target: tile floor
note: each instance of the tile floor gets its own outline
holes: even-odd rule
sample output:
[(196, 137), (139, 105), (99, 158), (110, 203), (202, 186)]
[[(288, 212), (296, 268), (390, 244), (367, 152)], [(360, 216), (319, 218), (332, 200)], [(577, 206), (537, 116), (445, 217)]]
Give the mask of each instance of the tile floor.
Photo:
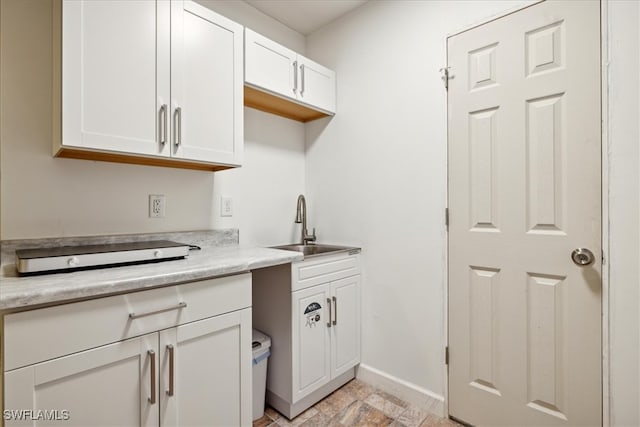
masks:
[(253, 427), (273, 427), (284, 426), (318, 427), (331, 426), (340, 427), (363, 426), (423, 427), (456, 427), (460, 425), (451, 420), (441, 418), (427, 411), (412, 405), (356, 379), (350, 382), (290, 421), (271, 407), (267, 407), (263, 417), (253, 422)]

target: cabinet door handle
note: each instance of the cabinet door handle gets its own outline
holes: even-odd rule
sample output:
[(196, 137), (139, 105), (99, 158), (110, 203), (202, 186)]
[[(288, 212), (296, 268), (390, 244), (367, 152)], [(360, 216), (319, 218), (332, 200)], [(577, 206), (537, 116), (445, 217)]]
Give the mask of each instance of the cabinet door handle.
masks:
[(301, 78), (301, 84), (300, 95), (303, 96), (305, 89), (305, 68), (303, 63), (301, 66), (300, 64)]
[(294, 81), (294, 85), (293, 89), (294, 95), (297, 91), (298, 82), (297, 73), (297, 61), (294, 61), (293, 64)]
[(174, 117), (175, 121), (174, 125), (175, 129), (174, 131), (175, 133), (175, 137), (174, 139), (176, 148), (181, 145), (182, 141), (182, 111), (181, 107), (176, 107), (175, 111), (175, 115)]
[(150, 396), (148, 400), (152, 405), (156, 403), (156, 361), (155, 352), (152, 350), (148, 350), (148, 355), (150, 358)]
[(173, 396), (174, 394), (174, 346), (172, 345), (167, 345), (166, 347), (169, 353), (169, 389), (165, 392), (169, 396)]
[(167, 117), (167, 112), (168, 108), (167, 104), (163, 104), (160, 109), (160, 142), (163, 146), (166, 144), (167, 140), (167, 126), (168, 122)]
[(338, 313), (337, 306), (337, 299), (334, 295), (332, 298), (334, 306), (334, 312), (333, 314), (334, 316), (332, 324), (335, 326), (337, 323), (337, 311)]
[(331, 300), (332, 299), (328, 298), (326, 299), (329, 310), (329, 315), (327, 325), (327, 326), (329, 329), (332, 325), (331, 321), (332, 315), (332, 311)]
[(183, 302), (180, 302), (175, 306), (167, 308), (157, 310), (140, 314), (137, 314), (133, 312), (129, 314), (129, 319), (134, 320), (139, 318), (161, 313), (169, 311), (181, 309), (187, 307), (187, 303)]

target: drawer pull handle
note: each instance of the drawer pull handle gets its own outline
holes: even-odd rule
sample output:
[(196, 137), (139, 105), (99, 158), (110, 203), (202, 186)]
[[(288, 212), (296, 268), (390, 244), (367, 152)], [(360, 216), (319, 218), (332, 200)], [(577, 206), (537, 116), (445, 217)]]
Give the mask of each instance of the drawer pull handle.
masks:
[(337, 306), (337, 299), (334, 295), (332, 298), (334, 306), (334, 318), (332, 323), (334, 326), (337, 325), (337, 311), (338, 313)]
[(174, 142), (176, 149), (182, 144), (182, 108), (177, 106), (175, 110), (174, 121), (174, 129), (175, 133)]
[(331, 324), (332, 312), (331, 300), (332, 299), (328, 298), (325, 300), (327, 301), (327, 305), (329, 309), (329, 313), (327, 325), (328, 328), (331, 328), (332, 322)]
[(148, 316), (165, 312), (169, 311), (182, 309), (187, 307), (187, 303), (183, 302), (180, 302), (180, 303), (173, 307), (166, 308), (140, 314), (133, 313), (129, 313), (129, 319), (134, 320), (139, 318)]
[(150, 390), (150, 396), (148, 399), (149, 403), (152, 405), (156, 403), (156, 361), (155, 352), (152, 350), (148, 350), (148, 354), (150, 358)]
[(297, 61), (294, 61), (293, 64), (294, 83), (293, 91), (294, 95), (297, 91), (298, 87), (297, 68)]
[(169, 353), (169, 389), (165, 392), (169, 396), (173, 396), (174, 394), (174, 346), (172, 345), (167, 345), (166, 347)]
[(166, 144), (167, 140), (167, 112), (168, 106), (167, 104), (163, 104), (160, 109), (160, 142), (163, 146)]

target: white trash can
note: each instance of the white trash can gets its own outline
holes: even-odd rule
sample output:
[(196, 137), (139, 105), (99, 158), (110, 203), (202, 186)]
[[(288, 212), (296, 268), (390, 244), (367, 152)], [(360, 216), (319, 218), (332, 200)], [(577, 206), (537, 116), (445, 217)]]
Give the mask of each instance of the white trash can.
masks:
[(270, 353), (270, 348), (271, 342), (270, 337), (257, 330), (253, 329), (252, 334), (252, 356), (253, 396), (253, 419), (254, 421), (264, 416), (267, 369), (267, 364)]

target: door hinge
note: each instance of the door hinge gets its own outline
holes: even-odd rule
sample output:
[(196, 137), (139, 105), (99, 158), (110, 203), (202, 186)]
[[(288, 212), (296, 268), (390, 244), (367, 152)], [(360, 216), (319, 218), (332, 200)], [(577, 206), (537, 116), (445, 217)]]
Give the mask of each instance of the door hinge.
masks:
[(449, 84), (448, 82), (450, 78), (450, 72), (449, 74), (450, 67), (444, 67), (439, 70), (439, 71), (441, 74), (441, 78), (444, 84), (445, 89), (448, 90)]
[(447, 231), (449, 227), (449, 208), (445, 208), (445, 224)]
[(445, 348), (445, 365), (449, 365), (449, 348), (447, 345)]

